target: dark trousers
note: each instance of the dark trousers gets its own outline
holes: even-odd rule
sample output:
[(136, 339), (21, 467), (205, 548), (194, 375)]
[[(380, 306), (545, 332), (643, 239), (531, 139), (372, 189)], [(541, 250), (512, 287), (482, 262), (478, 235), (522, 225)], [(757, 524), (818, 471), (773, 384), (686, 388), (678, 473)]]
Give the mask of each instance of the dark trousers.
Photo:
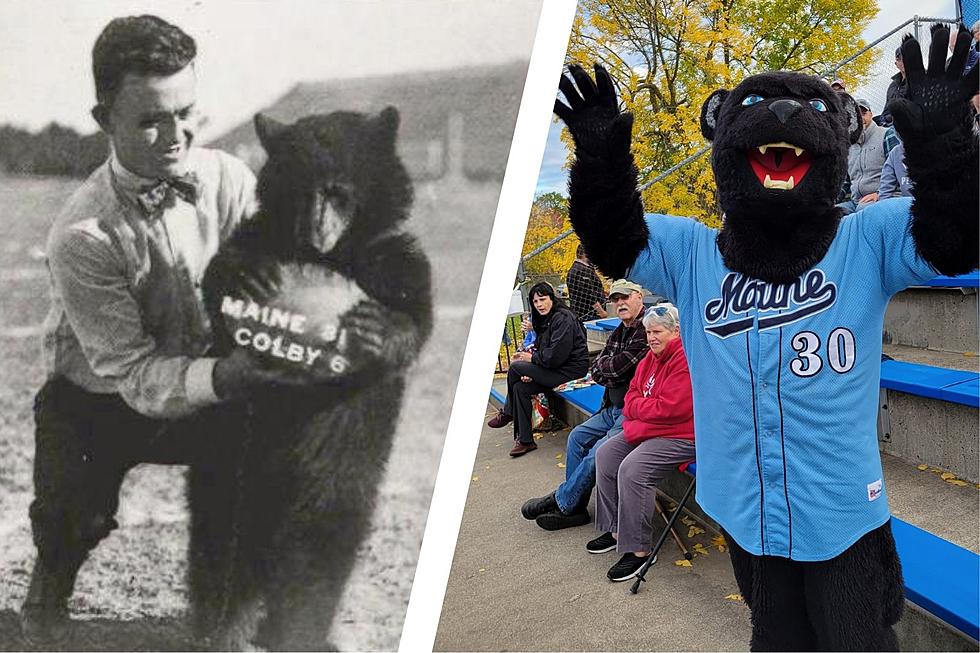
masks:
[(801, 562), (773, 556), (755, 556), (745, 551), (726, 533), (735, 577), (743, 597), (751, 611), (752, 633), (750, 648), (754, 651), (898, 651), (898, 642), (892, 626), (899, 620), (904, 606), (904, 595), (901, 568), (889, 522), (865, 535), (837, 557), (822, 562)]
[[(531, 404), (533, 395), (550, 390), (576, 377), (572, 376), (525, 361), (511, 362), (507, 377), (508, 390), (503, 412), (514, 417), (514, 438), (524, 444), (531, 444), (533, 440), (531, 422)], [(523, 375), (531, 378), (533, 382), (524, 382), (520, 380)]]
[(127, 471), (140, 463), (189, 464), (205, 457), (213, 457), (218, 448), (217, 438), (208, 435), (200, 419), (170, 420), (153, 419), (137, 413), (117, 395), (92, 394), (61, 377), (47, 381), (35, 398), (34, 407), (36, 427), (34, 473), (35, 498), (30, 507), (32, 530), (39, 563), (67, 578), (69, 587), (89, 551), (115, 528), (120, 486)]

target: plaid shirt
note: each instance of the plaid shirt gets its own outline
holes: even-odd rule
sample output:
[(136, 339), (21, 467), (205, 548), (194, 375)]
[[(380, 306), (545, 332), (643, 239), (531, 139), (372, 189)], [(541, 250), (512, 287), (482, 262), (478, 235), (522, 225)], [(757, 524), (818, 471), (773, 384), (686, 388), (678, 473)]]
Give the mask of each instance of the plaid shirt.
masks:
[(603, 349), (590, 367), (591, 379), (607, 388), (603, 398), (603, 405), (610, 403), (622, 408), (624, 398), (639, 362), (649, 351), (642, 319), (646, 309), (642, 307), (640, 312), (628, 327), (621, 323), (610, 335)]
[(51, 284), (51, 306), (44, 328), (44, 356), (48, 377), (62, 376), (91, 393), (118, 393), (136, 411), (152, 417), (180, 417), (217, 400), (212, 384), (212, 373), (216, 359), (202, 357), (210, 344), (210, 331), (201, 296), (200, 281), (209, 260), (241, 220), (254, 212), (255, 177), (241, 161), (215, 150), (191, 149), (187, 159), (188, 170), (195, 173), (201, 186), (194, 205), (182, 198), (148, 216), (135, 199), (141, 188), (152, 182), (126, 171), (113, 157), (94, 172), (70, 198), (48, 235), (47, 253)]

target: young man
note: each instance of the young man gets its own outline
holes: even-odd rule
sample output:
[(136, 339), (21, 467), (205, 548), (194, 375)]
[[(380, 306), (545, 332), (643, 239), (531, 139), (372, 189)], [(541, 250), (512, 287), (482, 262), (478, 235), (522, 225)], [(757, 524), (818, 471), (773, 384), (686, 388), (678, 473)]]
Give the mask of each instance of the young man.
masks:
[(529, 500), (522, 506), (522, 515), (547, 530), (555, 530), (587, 524), (591, 520), (586, 508), (595, 482), (595, 453), (598, 445), (622, 430), (622, 413), (624, 398), (637, 366), (648, 350), (642, 319), (644, 312), (642, 286), (622, 279), (611, 284), (609, 300), (616, 305), (616, 314), (623, 322), (612, 332), (603, 349), (589, 369), (593, 380), (605, 387), (601, 409), (586, 421), (573, 429), (568, 437), (566, 448), (566, 479), (556, 491), (544, 497)]
[[(45, 323), (44, 352), (47, 380), (35, 399), (36, 445), (34, 474), (35, 498), (29, 510), (38, 557), (21, 614), (22, 631), (29, 642), (56, 643), (68, 635), (67, 603), (79, 568), (92, 548), (115, 528), (119, 489), (126, 471), (141, 462), (186, 463), (208, 453), (207, 430), (193, 427), (190, 416), (259, 384), (280, 380), (274, 373), (263, 370), (242, 349), (224, 360), (206, 357), (210, 336), (198, 282), (220, 243), (253, 210), (254, 176), (242, 162), (222, 152), (194, 148), (196, 84), (194, 40), (176, 27), (152, 15), (113, 19), (98, 37), (92, 53), (97, 102), (92, 114), (111, 140), (112, 154), (70, 198), (48, 234), (47, 253), (51, 284), (51, 308)], [(260, 291), (269, 284), (256, 278), (243, 283)]]

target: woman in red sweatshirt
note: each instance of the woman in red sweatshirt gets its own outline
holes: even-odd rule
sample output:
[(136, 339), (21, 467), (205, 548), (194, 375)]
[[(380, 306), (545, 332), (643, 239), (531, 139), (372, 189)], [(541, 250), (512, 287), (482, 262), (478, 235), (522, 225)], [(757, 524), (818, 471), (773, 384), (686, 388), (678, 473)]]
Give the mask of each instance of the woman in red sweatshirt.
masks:
[(650, 551), (657, 484), (676, 466), (695, 458), (692, 392), (687, 360), (680, 338), (678, 310), (673, 305), (664, 303), (648, 310), (643, 320), (650, 351), (639, 364), (625, 398), (623, 429), (601, 445), (596, 454), (597, 492), (596, 528), (604, 534), (586, 544), (588, 552), (599, 553), (615, 549), (624, 556), (607, 572), (611, 581), (623, 581), (635, 576)]

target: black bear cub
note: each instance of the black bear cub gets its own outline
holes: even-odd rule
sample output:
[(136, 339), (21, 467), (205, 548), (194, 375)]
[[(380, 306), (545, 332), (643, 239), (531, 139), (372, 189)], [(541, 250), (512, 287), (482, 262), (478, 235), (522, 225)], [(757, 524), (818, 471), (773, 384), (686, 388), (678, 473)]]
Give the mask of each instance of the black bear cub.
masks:
[(196, 633), (216, 649), (244, 649), (256, 642), (272, 650), (326, 650), (328, 631), (360, 545), (367, 533), (379, 484), (389, 455), (408, 368), (432, 329), (430, 264), (413, 237), (401, 230), (412, 201), (412, 184), (396, 152), (397, 110), (388, 107), (375, 117), (349, 111), (309, 116), (289, 126), (256, 115), (255, 128), (268, 157), (258, 181), (259, 212), (224, 244), (205, 273), (203, 291), (219, 357), (240, 346), (281, 370), (295, 369), (303, 383), (265, 387), (222, 409), (206, 435), (220, 448), (219, 463), (194, 467), (190, 472), (189, 501), (192, 514), (189, 581)]

